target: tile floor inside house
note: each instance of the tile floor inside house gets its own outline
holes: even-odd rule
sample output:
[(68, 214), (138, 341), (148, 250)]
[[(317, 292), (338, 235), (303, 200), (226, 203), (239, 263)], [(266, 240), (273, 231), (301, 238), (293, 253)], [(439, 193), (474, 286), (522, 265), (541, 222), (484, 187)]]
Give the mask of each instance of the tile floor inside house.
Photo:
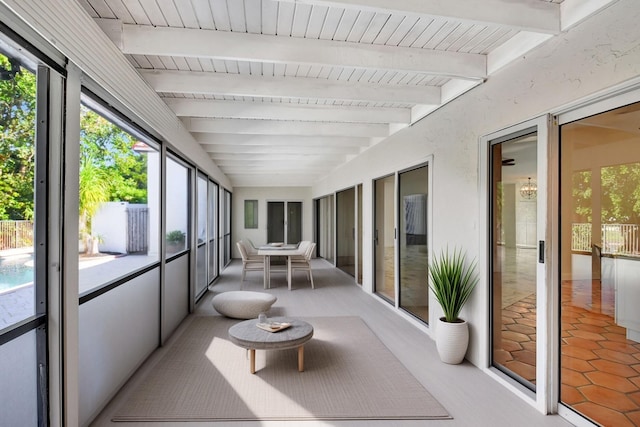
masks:
[[(610, 426), (640, 426), (640, 343), (626, 338), (626, 329), (617, 325), (614, 319), (614, 296), (612, 288), (602, 287), (599, 280), (587, 281), (564, 281), (562, 286), (561, 331), (561, 384), (560, 401), (600, 424)], [(529, 294), (504, 307), (502, 311), (502, 348), (495, 352), (493, 360), (535, 385), (536, 353), (536, 307), (535, 294)]]

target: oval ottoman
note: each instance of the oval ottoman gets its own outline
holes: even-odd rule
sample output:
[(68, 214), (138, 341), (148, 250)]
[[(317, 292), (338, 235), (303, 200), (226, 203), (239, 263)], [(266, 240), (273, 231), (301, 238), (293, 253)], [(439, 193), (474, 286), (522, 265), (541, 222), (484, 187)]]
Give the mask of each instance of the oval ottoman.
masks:
[(227, 317), (241, 319), (251, 319), (255, 318), (262, 312), (267, 312), (277, 299), (275, 296), (267, 293), (247, 291), (231, 291), (224, 292), (213, 297), (212, 302), (213, 308), (219, 313)]

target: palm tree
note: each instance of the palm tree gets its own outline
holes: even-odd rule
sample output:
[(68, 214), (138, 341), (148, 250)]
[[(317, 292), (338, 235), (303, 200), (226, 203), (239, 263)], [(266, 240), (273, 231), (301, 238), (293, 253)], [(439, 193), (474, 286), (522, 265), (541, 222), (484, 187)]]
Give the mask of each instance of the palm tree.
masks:
[(106, 175), (103, 170), (96, 166), (92, 160), (92, 156), (88, 155), (82, 157), (80, 166), (79, 185), (79, 210), (80, 232), (85, 244), (87, 255), (93, 255), (98, 253), (98, 237), (92, 235), (91, 221), (101, 204), (109, 200), (109, 185)]

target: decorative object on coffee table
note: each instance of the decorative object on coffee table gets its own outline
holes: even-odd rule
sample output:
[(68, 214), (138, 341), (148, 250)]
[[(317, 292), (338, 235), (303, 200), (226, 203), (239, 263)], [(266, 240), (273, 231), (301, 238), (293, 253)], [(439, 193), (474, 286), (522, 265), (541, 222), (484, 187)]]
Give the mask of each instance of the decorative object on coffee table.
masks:
[(280, 324), (290, 324), (287, 327), (277, 331), (267, 331), (262, 329), (257, 326), (259, 320), (255, 319), (247, 320), (230, 327), (228, 334), (231, 341), (238, 346), (249, 350), (250, 356), (250, 373), (255, 374), (255, 350), (281, 350), (294, 348), (298, 348), (298, 371), (304, 372), (304, 344), (312, 338), (313, 334), (313, 327), (308, 323), (301, 320), (283, 317), (269, 318), (270, 323), (276, 322)]

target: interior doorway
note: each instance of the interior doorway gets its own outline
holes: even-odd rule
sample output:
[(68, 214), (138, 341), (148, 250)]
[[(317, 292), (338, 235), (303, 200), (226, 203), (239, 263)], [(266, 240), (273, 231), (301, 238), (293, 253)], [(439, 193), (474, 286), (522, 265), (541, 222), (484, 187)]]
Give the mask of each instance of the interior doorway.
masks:
[(269, 201), (267, 204), (267, 242), (283, 242), (289, 244), (298, 244), (302, 239), (302, 202), (290, 201)]

